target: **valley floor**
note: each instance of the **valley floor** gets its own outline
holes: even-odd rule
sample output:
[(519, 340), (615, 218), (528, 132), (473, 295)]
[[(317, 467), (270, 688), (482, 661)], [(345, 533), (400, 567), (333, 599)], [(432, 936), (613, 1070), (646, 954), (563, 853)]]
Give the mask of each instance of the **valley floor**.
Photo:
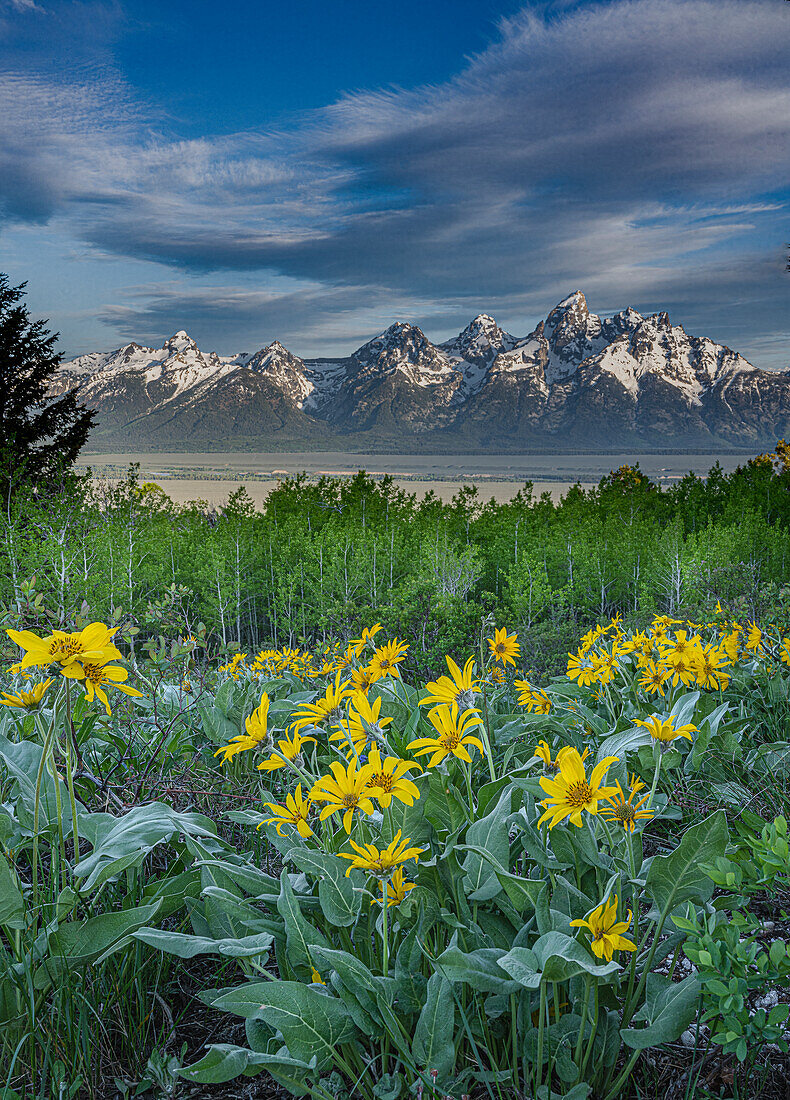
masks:
[(262, 504), (282, 476), (306, 472), (312, 479), (323, 475), (346, 476), (364, 468), (372, 477), (391, 475), (399, 486), (422, 497), (432, 490), (441, 500), (450, 500), (463, 485), (477, 484), (483, 499), (510, 500), (525, 481), (533, 481), (536, 494), (548, 491), (556, 502), (574, 482), (589, 488), (618, 466), (637, 463), (653, 481), (667, 484), (692, 471), (703, 475), (718, 461), (727, 472), (744, 462), (743, 454), (623, 454), (425, 455), (359, 454), (344, 452), (217, 452), (211, 453), (131, 452), (127, 453), (84, 453), (80, 465), (91, 468), (95, 476), (113, 479), (123, 476), (131, 462), (139, 463), (143, 480), (155, 480), (177, 504), (200, 498), (215, 506), (224, 502), (243, 482), (255, 504)]

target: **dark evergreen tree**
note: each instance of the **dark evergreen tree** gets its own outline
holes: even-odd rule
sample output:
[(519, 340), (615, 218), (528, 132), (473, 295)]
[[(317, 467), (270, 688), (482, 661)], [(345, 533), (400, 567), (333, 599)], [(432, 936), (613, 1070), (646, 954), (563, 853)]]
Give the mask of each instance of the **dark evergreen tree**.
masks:
[(26, 283), (16, 287), (10, 285), (7, 275), (0, 273), (0, 479), (4, 494), (26, 482), (45, 487), (69, 471), (88, 436), (95, 414), (80, 404), (74, 391), (52, 397), (50, 388), (62, 359), (56, 348), (57, 334), (49, 333), (44, 320), (32, 321), (23, 300)]

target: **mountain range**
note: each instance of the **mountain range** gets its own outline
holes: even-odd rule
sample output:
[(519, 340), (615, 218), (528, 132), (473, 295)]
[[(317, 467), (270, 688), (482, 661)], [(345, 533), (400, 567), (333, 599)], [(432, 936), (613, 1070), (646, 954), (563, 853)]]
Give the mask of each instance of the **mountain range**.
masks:
[(301, 359), (276, 341), (256, 352), (225, 356), (202, 352), (185, 331), (177, 332), (158, 350), (131, 343), (109, 353), (88, 353), (61, 365), (56, 391), (77, 387), (84, 403), (99, 413), (89, 446), (105, 450), (306, 450), (473, 451), (574, 450), (634, 446), (642, 450), (763, 446), (790, 432), (790, 373), (759, 370), (730, 348), (687, 333), (663, 312), (645, 316), (630, 307), (606, 319), (591, 313), (579, 290), (560, 302), (528, 336), (519, 339), (503, 330), (486, 314), (477, 315), (456, 338), (434, 345), (416, 325), (398, 321), (346, 358)]

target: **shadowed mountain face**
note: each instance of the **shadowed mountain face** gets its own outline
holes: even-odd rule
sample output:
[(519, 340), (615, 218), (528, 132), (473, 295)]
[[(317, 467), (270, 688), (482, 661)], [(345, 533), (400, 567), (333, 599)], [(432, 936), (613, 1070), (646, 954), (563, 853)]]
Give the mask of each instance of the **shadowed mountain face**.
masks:
[(183, 330), (156, 350), (132, 343), (111, 353), (84, 355), (62, 366), (59, 390), (78, 386), (83, 401), (99, 413), (91, 444), (112, 449), (229, 449), (379, 449), (444, 451), (603, 448), (637, 446), (642, 450), (712, 446), (763, 446), (790, 432), (790, 374), (758, 370), (732, 350), (671, 324), (666, 312), (644, 317), (631, 307), (605, 320), (589, 312), (583, 293), (576, 292), (557, 305), (529, 336), (518, 338), (502, 330), (489, 315), (477, 316), (456, 338), (435, 346), (418, 327), (399, 321), (348, 357), (302, 360), (276, 341), (253, 354), (225, 356), (202, 352)]

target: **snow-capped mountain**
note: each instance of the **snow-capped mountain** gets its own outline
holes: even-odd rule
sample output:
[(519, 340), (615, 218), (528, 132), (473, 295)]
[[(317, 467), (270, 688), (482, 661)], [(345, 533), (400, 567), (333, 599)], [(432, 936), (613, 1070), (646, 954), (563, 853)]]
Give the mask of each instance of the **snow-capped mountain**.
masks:
[(631, 307), (605, 319), (589, 312), (584, 295), (578, 291), (559, 303), (529, 335), (520, 339), (502, 330), (488, 314), (479, 314), (454, 339), (434, 345), (417, 326), (398, 321), (346, 358), (301, 359), (276, 341), (256, 352), (225, 356), (202, 352), (184, 331), (177, 332), (158, 350), (132, 343), (112, 352), (87, 354), (62, 365), (59, 390), (78, 386), (82, 400), (100, 414), (91, 442), (101, 446), (247, 446), (262, 449), (291, 445), (459, 450), (490, 447), (505, 451), (532, 445), (556, 448), (635, 445), (660, 450), (670, 445), (762, 445), (790, 432), (790, 373), (757, 370), (734, 351), (672, 325), (665, 312), (644, 317)]

